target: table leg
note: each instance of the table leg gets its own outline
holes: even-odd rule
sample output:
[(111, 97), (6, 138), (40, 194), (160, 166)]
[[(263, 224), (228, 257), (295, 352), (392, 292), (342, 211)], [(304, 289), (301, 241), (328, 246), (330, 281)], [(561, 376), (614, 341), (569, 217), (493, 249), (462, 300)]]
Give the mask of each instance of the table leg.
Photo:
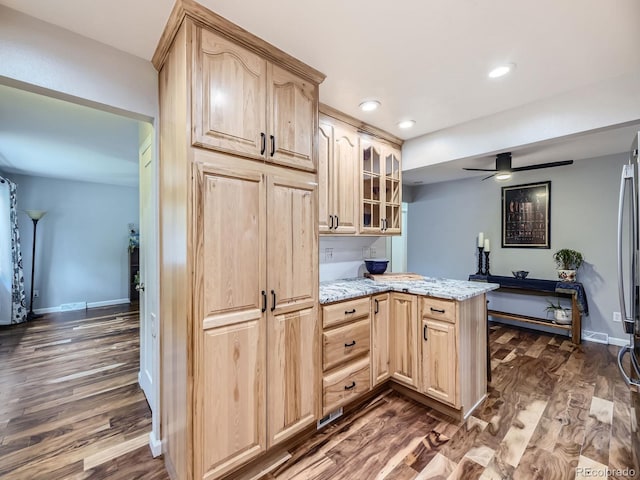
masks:
[(578, 307), (577, 300), (577, 295), (573, 293), (572, 298), (572, 342), (575, 344), (581, 344), (581, 313)]

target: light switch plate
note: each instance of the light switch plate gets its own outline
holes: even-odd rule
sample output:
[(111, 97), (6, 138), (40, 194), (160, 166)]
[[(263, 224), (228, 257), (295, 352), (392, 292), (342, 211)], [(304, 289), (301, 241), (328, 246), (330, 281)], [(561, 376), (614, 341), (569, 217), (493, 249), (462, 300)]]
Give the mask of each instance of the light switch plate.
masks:
[(325, 260), (331, 260), (333, 256), (333, 248), (325, 248)]

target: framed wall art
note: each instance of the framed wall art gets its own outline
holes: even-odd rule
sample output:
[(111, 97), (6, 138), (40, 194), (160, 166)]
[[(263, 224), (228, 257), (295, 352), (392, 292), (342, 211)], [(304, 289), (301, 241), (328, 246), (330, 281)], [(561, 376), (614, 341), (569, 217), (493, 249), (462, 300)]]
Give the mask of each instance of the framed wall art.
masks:
[(502, 187), (502, 248), (550, 248), (550, 231), (551, 181)]

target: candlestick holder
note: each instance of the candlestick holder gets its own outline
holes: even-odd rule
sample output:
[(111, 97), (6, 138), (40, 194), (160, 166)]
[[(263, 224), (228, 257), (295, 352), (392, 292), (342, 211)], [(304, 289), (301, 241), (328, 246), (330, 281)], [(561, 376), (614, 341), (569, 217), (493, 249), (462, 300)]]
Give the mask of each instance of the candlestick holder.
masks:
[(475, 275), (483, 275), (483, 260), (482, 255), (484, 248), (485, 247), (478, 247), (478, 270)]
[(489, 257), (490, 253), (489, 251), (485, 251), (484, 253), (485, 259), (485, 268), (484, 275), (488, 276), (491, 275), (490, 272), (490, 262)]

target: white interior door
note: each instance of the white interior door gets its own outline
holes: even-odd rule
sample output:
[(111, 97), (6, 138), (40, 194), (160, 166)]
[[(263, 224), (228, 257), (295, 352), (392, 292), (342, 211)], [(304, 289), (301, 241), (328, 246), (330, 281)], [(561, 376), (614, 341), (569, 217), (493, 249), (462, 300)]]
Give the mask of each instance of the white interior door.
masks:
[(160, 453), (153, 445), (160, 437), (159, 382), (159, 359), (158, 310), (157, 227), (156, 202), (156, 169), (154, 151), (154, 136), (152, 132), (143, 143), (140, 149), (139, 157), (140, 179), (140, 295), (140, 364), (139, 383), (145, 394), (152, 412), (152, 422), (151, 445), (154, 456)]

